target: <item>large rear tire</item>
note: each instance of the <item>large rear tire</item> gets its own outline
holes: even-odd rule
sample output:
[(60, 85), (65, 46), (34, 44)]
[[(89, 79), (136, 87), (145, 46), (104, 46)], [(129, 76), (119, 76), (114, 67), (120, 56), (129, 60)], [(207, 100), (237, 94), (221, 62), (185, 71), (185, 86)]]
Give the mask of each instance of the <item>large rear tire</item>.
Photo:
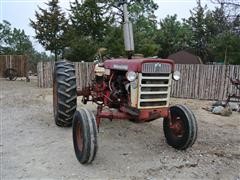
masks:
[(184, 150), (190, 147), (195, 143), (197, 136), (197, 131), (198, 131), (196, 118), (195, 117), (193, 113), (190, 109), (183, 105), (178, 105), (170, 107), (170, 110), (171, 118), (165, 118), (163, 122), (164, 135), (165, 135), (167, 143), (174, 148), (178, 149), (179, 150)]
[(95, 158), (98, 146), (97, 145), (97, 127), (95, 118), (94, 114), (90, 111), (84, 108), (83, 108), (78, 111), (76, 111), (74, 116), (73, 123), (73, 143), (76, 156), (78, 160), (81, 164), (87, 164), (91, 163), (94, 159)]
[(63, 60), (64, 61), (59, 61), (55, 63), (55, 66), (53, 76), (53, 102), (54, 116), (56, 125), (60, 126), (61, 127), (68, 127), (72, 125), (73, 116), (76, 110), (77, 102), (77, 91), (75, 72), (74, 65), (71, 63), (67, 61)]

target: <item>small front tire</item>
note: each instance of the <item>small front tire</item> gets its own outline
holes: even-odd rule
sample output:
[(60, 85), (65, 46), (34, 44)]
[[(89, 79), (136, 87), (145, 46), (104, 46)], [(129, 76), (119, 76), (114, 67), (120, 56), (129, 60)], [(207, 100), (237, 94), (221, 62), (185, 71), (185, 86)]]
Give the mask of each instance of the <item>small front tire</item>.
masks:
[(94, 114), (90, 111), (84, 108), (79, 109), (81, 110), (75, 112), (73, 120), (73, 143), (76, 157), (81, 164), (90, 164), (94, 159), (95, 158), (98, 146), (97, 145), (97, 127), (95, 118)]
[(198, 131), (196, 118), (195, 117), (192, 111), (187, 107), (183, 105), (178, 105), (170, 107), (170, 118), (165, 118), (163, 122), (163, 125), (164, 133), (167, 143), (174, 148), (180, 150), (184, 150), (190, 147), (195, 143), (197, 136), (197, 131)]

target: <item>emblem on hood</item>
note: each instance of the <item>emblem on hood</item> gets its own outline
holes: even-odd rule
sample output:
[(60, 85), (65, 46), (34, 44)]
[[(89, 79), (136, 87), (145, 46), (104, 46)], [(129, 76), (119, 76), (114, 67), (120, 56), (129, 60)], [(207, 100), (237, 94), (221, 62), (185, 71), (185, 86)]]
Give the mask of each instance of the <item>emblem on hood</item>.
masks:
[(128, 70), (128, 65), (124, 65), (114, 64), (113, 67), (114, 69), (123, 70)]
[(162, 64), (158, 63), (154, 65), (154, 71), (156, 72), (160, 72), (161, 66), (161, 65)]

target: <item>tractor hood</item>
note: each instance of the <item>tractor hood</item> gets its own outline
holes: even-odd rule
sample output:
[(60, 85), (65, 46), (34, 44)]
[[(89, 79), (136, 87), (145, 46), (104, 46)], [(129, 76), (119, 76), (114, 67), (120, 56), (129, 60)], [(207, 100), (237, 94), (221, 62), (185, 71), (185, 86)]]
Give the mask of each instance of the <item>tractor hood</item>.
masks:
[(113, 69), (117, 70), (128, 71), (141, 72), (141, 70), (142, 64), (147, 63), (156, 63), (171, 64), (172, 66), (172, 71), (174, 71), (174, 62), (172, 60), (166, 59), (158, 59), (146, 58), (142, 58), (140, 59), (119, 59), (105, 60), (104, 63), (104, 67), (107, 69)]

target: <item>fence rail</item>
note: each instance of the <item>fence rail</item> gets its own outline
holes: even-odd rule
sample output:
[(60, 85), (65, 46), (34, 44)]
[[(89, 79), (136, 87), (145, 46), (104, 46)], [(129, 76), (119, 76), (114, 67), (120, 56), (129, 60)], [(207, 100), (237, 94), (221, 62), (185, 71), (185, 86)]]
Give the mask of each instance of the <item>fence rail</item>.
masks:
[(0, 55), (0, 77), (4, 77), (4, 72), (9, 68), (14, 68), (17, 72), (18, 77), (27, 77), (27, 56), (21, 55)]
[[(240, 79), (240, 65), (231, 65), (227, 66), (223, 65), (176, 65), (176, 69), (181, 72), (181, 79), (178, 81), (173, 81), (171, 95), (172, 97), (183, 98), (203, 99), (208, 100), (221, 100), (226, 99), (227, 93), (233, 93), (240, 94), (235, 87), (231, 85), (230, 80), (226, 77), (232, 77)], [(38, 62), (38, 86), (42, 88), (52, 88), (52, 77), (53, 67), (54, 63), (50, 62)], [(85, 86), (91, 83), (91, 71), (93, 67), (93, 63), (74, 63), (76, 70), (77, 86), (81, 89)]]

